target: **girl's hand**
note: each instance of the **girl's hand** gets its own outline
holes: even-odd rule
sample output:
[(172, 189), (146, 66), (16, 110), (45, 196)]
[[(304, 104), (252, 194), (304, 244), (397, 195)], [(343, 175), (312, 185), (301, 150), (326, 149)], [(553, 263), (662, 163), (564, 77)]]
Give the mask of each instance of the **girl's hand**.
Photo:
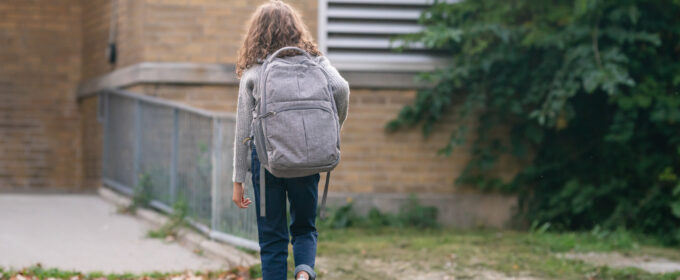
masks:
[(251, 203), (252, 202), (250, 198), (244, 198), (244, 192), (243, 183), (239, 182), (234, 182), (233, 193), (232, 201), (240, 208), (247, 208)]

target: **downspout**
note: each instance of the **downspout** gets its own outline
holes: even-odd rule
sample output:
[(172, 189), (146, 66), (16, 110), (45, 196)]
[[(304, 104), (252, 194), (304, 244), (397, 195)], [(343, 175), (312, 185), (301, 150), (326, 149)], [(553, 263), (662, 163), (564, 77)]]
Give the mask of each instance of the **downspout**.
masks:
[(106, 53), (109, 64), (114, 65), (117, 60), (117, 50), (116, 39), (117, 31), (118, 1), (116, 0), (111, 0), (111, 10), (109, 30), (109, 35)]

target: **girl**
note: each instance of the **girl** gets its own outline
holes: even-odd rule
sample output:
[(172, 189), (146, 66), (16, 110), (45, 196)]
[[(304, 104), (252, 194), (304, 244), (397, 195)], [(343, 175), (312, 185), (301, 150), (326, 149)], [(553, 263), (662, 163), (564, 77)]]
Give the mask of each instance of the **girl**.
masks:
[[(314, 267), (318, 235), (315, 225), (318, 191), (319, 174), (293, 178), (279, 178), (266, 171), (265, 198), (267, 213), (265, 217), (260, 217), (259, 196), (259, 171), (260, 165), (255, 147), (249, 139), (253, 111), (261, 93), (254, 91), (259, 80), (259, 62), (275, 51), (286, 46), (295, 46), (305, 50), (316, 59), (329, 74), (329, 81), (331, 85), (341, 127), (346, 117), (348, 108), (349, 86), (347, 82), (320, 52), (298, 14), (293, 8), (279, 0), (273, 0), (268, 3), (261, 5), (252, 16), (247, 34), (239, 51), (236, 70), (240, 79), (234, 144), (233, 201), (239, 208), (247, 208), (251, 203), (250, 198), (245, 198), (243, 185), (248, 169), (248, 148), (252, 149), (250, 169), (255, 193), (258, 233), (263, 276), (264, 280), (286, 279), (289, 235), (293, 248), (295, 267), (294, 274), (297, 280), (315, 279)], [(290, 204), (290, 225), (286, 225), (286, 196)], [(279, 57), (295, 60), (295, 52), (287, 52)]]

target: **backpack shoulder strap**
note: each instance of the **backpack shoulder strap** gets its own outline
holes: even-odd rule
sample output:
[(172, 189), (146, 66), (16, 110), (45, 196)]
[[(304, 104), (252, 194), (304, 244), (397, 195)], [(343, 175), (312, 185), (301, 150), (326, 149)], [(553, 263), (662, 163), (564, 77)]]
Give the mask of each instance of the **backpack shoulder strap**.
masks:
[(261, 164), (259, 170), (259, 177), (260, 199), (260, 216), (265, 218), (266, 214), (266, 197), (265, 193), (266, 189), (265, 183), (266, 184), (265, 176), (266, 174), (264, 165)]
[(320, 211), (320, 219), (322, 219), (322, 221), (325, 217), (325, 207), (327, 195), (328, 188), (330, 177), (330, 172), (329, 170), (326, 174), (325, 184), (323, 193), (322, 198), (321, 206)]

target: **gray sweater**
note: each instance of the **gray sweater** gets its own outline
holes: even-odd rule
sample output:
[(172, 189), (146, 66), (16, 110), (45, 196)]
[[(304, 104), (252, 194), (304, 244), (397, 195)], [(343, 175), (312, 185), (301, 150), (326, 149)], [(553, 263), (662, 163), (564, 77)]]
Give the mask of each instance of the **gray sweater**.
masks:
[[(233, 172), (232, 182), (245, 182), (246, 178), (246, 174), (249, 168), (249, 146), (243, 143), (244, 139), (250, 136), (250, 127), (256, 102), (260, 100), (260, 95), (256, 88), (259, 79), (260, 71), (260, 64), (256, 64), (247, 69), (243, 74), (240, 80), (237, 109), (234, 145)], [(324, 56), (319, 56), (315, 58), (328, 72), (339, 119), (341, 129), (343, 123), (346, 118), (348, 110), (349, 90), (349, 84), (330, 63), (328, 59)], [(284, 59), (291, 60), (298, 60), (299, 56), (284, 57)]]

